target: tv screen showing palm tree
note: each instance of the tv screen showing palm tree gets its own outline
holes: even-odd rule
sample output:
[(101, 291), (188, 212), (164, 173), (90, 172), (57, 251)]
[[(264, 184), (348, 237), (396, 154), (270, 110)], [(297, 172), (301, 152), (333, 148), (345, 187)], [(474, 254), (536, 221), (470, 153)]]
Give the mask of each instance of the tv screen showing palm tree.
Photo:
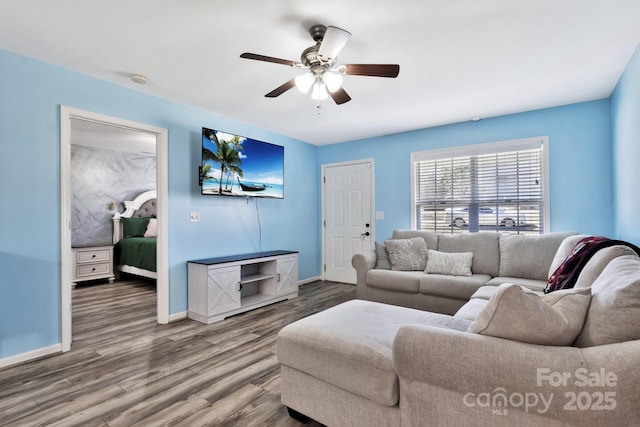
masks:
[(229, 196), (252, 197), (284, 198), (284, 147), (225, 132), (202, 127), (202, 142), (201, 193), (207, 195), (224, 195)]

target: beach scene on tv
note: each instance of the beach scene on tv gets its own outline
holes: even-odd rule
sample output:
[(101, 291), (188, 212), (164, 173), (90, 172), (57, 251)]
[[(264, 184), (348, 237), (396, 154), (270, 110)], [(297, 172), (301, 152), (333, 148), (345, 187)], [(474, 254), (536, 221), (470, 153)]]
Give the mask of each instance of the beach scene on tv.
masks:
[(284, 147), (232, 134), (210, 129), (202, 128), (202, 194), (254, 197), (284, 198)]

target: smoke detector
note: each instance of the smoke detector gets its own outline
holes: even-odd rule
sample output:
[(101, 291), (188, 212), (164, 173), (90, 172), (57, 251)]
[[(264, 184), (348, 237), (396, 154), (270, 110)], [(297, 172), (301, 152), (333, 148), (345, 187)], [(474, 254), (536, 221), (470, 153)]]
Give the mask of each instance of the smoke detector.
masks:
[(147, 82), (147, 77), (141, 74), (134, 74), (130, 76), (130, 80), (135, 83), (140, 84), (146, 84)]

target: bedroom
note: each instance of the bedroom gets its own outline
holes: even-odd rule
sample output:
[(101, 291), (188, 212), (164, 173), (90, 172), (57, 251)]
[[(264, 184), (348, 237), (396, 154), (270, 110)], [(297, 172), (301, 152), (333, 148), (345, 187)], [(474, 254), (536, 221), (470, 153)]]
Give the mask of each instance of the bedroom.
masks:
[[(73, 118), (71, 122), (70, 131), (71, 240), (73, 263), (73, 286), (86, 286), (109, 282), (113, 283), (116, 276), (119, 280), (136, 279), (146, 283), (155, 289), (156, 269), (156, 248), (157, 226), (147, 232), (149, 221), (154, 226), (156, 221), (156, 139), (154, 135), (117, 126)], [(135, 206), (130, 202), (147, 193), (145, 200), (140, 200), (138, 204), (147, 202), (145, 206)], [(130, 218), (137, 209), (145, 213), (143, 218)], [(130, 262), (123, 261), (123, 256), (129, 256)], [(123, 239), (130, 234), (130, 239)]]
[(73, 248), (113, 245), (120, 239), (114, 239), (114, 215), (125, 213), (125, 201), (131, 201), (141, 193), (156, 189), (156, 179), (155, 136), (144, 133), (87, 121), (71, 119), (71, 243)]

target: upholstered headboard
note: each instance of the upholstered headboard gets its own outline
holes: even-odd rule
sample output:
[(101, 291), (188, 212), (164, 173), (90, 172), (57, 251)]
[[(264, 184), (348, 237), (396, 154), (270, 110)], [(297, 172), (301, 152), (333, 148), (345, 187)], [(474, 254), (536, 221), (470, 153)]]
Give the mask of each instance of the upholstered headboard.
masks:
[(124, 201), (125, 209), (123, 213), (116, 212), (113, 216), (113, 244), (117, 243), (122, 238), (123, 234), (121, 218), (151, 217), (155, 217), (157, 215), (156, 192), (154, 189), (140, 194), (131, 201)]

